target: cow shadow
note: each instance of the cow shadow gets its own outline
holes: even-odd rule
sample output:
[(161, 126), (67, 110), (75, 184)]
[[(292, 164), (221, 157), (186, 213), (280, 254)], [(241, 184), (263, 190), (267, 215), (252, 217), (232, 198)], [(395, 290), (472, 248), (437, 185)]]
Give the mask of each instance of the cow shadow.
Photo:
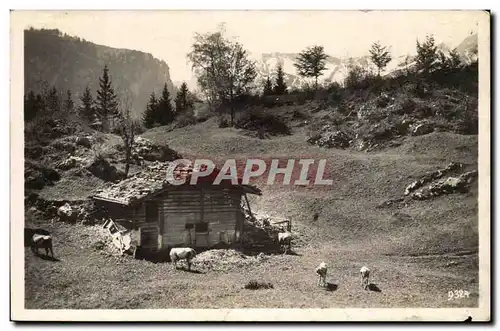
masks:
[(326, 286), (326, 290), (332, 292), (336, 291), (338, 289), (338, 285), (333, 283), (328, 282)]
[(185, 267), (179, 267), (175, 269), (177, 270), (181, 270), (185, 272), (197, 274), (204, 274), (207, 273), (199, 270), (190, 269), (192, 270), (190, 270)]
[(60, 259), (50, 256), (44, 254), (36, 253), (34, 255), (41, 259), (48, 261), (55, 262), (60, 262)]
[(378, 284), (371, 283), (368, 285), (368, 289), (371, 291), (378, 292), (382, 292), (380, 288), (376, 285)]

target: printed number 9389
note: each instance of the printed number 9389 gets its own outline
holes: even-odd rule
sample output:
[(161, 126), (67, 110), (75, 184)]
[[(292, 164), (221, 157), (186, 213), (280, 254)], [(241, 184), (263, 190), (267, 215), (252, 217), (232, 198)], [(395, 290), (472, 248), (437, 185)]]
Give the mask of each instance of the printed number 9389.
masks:
[(456, 290), (452, 291), (448, 291), (448, 300), (460, 299), (465, 298), (469, 298), (470, 293), (466, 290)]

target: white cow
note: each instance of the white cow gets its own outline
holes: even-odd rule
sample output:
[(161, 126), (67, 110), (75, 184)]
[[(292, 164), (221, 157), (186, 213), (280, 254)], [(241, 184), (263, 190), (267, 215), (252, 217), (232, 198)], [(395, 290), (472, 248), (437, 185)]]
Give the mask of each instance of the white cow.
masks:
[(321, 262), (319, 266), (315, 269), (317, 275), (318, 274), (319, 275), (318, 286), (326, 286), (326, 285), (327, 266), (325, 262)]
[(184, 259), (186, 259), (188, 267), (188, 270), (191, 270), (191, 264), (192, 264), (191, 260), (196, 256), (196, 252), (193, 248), (185, 247), (178, 247), (176, 248), (172, 248), (170, 252), (170, 258), (174, 265), (175, 269), (177, 269), (177, 261)]
[(282, 232), (278, 233), (278, 241), (280, 245), (280, 247), (283, 251), (283, 254), (286, 254), (288, 250), (292, 249), (291, 248), (291, 244), (292, 236), (291, 232), (285, 231), (286, 232)]
[(54, 256), (53, 251), (52, 241), (52, 237), (50, 235), (34, 234), (32, 238), (32, 247), (31, 247), (34, 253), (38, 254), (38, 249), (40, 248), (44, 248), (47, 256), (49, 255), (49, 250), (53, 259)]
[(362, 287), (366, 290), (369, 286), (369, 282), (370, 270), (365, 266), (364, 266), (360, 269), (361, 281)]

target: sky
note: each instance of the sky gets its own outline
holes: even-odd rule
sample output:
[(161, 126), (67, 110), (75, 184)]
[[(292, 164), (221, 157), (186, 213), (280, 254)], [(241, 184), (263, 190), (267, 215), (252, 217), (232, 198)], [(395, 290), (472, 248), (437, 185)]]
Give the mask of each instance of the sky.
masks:
[(150, 53), (155, 57), (165, 61), (169, 66), (172, 81), (189, 81), (193, 76), (185, 55), (190, 51), (194, 34), (215, 31), (220, 23), (224, 23), (228, 36), (236, 37), (251, 54), (254, 59), (260, 58), (260, 54), (269, 52), (298, 53), (306, 47), (314, 45), (323, 45), (326, 53), (333, 56), (344, 57), (366, 55), (371, 44), (376, 40), (390, 47), (394, 56), (415, 54), (416, 39), (423, 40), (427, 34), (434, 34), (437, 43), (443, 42), (451, 47), (455, 47), (472, 32), (477, 32), (477, 22), (483, 13), (476, 11), (223, 11), (144, 11), (52, 11), (24, 12), (18, 17), (24, 28), (56, 28), (68, 34), (80, 37), (94, 43), (112, 47), (132, 49)]

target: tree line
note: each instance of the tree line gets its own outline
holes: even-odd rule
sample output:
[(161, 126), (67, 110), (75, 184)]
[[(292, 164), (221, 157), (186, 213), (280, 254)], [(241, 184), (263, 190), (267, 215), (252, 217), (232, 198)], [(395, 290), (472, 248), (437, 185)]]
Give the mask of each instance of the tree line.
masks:
[[(105, 132), (119, 131), (120, 123), (123, 119), (125, 108), (131, 108), (130, 105), (122, 105), (120, 111), (120, 101), (113, 86), (107, 65), (105, 65), (102, 74), (99, 78), (99, 85), (95, 98), (88, 85), (81, 95), (79, 105), (75, 106), (71, 90), (67, 90), (64, 95), (54, 86), (49, 87), (46, 81), (42, 83), (41, 92), (37, 93), (30, 91), (24, 96), (24, 120), (31, 121), (38, 115), (59, 114), (63, 112), (67, 114), (74, 114), (95, 129)], [(155, 91), (151, 93), (150, 99), (143, 112), (140, 121), (137, 125), (141, 124), (147, 128), (172, 123), (176, 117), (187, 112), (193, 108), (196, 99), (188, 89), (186, 83), (182, 83), (173, 103), (176, 107), (172, 106), (170, 94), (166, 82), (158, 99), (155, 95)], [(122, 100), (121, 103), (130, 103), (130, 100)], [(129, 109), (125, 111), (131, 114), (133, 110)]]
[[(246, 94), (251, 94), (255, 79), (257, 75), (255, 62), (248, 59), (248, 53), (239, 42), (232, 40), (224, 35), (223, 26), (219, 31), (205, 34), (195, 34), (192, 50), (187, 56), (197, 76), (197, 82), (201, 89), (209, 106), (214, 110), (229, 110), (231, 118), (231, 124), (233, 126), (235, 102)], [(458, 51), (454, 48), (448, 55), (437, 49), (433, 35), (427, 35), (423, 42), (417, 41), (414, 61), (408, 61), (407, 71), (413, 70), (425, 76), (437, 71), (443, 71), (458, 68), (462, 65)], [(315, 45), (305, 49), (299, 53), (295, 61), (294, 65), (299, 76), (313, 80), (314, 90), (318, 90), (319, 79), (327, 68), (326, 63), (328, 56), (325, 52), (323, 46)], [(376, 72), (375, 76), (380, 78), (392, 59), (390, 48), (377, 41), (372, 44), (369, 50), (370, 58)], [(276, 69), (276, 77), (275, 82), (269, 77), (262, 82), (263, 95), (283, 94), (288, 93), (282, 64), (280, 62)], [(348, 86), (367, 70), (356, 66), (352, 66), (343, 85)], [(409, 70), (410, 62), (415, 65)]]

